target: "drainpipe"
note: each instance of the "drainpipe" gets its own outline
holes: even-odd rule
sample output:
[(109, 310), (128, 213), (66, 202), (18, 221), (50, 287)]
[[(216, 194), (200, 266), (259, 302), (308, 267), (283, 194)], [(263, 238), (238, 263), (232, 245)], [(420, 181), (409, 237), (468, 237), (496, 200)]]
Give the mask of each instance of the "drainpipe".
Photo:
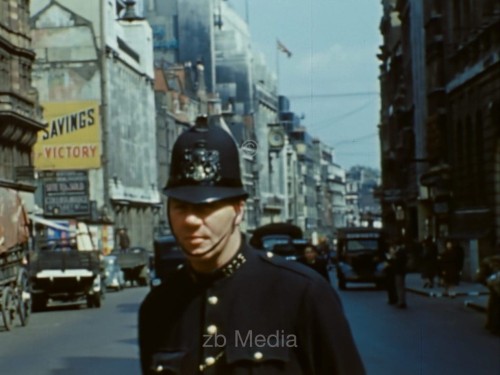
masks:
[(102, 215), (106, 214), (107, 217), (111, 211), (109, 207), (110, 200), (109, 187), (109, 169), (108, 132), (108, 118), (108, 100), (107, 96), (108, 86), (107, 60), (106, 43), (106, 7), (108, 3), (107, 1), (101, 1), (100, 30), (101, 51), (100, 58), (101, 62), (100, 66), (101, 72), (101, 137), (102, 153), (101, 162), (103, 174), (103, 196), (104, 202)]

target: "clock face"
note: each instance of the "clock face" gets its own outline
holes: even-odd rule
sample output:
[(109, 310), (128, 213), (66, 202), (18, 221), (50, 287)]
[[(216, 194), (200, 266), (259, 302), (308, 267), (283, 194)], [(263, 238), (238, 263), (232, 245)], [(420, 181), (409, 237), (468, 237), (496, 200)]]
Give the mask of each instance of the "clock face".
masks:
[(280, 148), (284, 146), (285, 141), (285, 137), (282, 130), (271, 130), (269, 133), (268, 142), (269, 140), (269, 145), (274, 148)]

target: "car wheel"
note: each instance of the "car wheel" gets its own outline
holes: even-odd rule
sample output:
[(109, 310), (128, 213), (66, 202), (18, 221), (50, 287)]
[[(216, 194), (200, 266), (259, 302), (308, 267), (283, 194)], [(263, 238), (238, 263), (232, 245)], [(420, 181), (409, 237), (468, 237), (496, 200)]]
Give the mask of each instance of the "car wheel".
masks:
[(87, 295), (86, 298), (86, 304), (87, 308), (93, 308), (93, 300), (92, 295)]
[(103, 300), (101, 293), (97, 293), (93, 295), (93, 306), (97, 308), (100, 308), (102, 305), (102, 298)]

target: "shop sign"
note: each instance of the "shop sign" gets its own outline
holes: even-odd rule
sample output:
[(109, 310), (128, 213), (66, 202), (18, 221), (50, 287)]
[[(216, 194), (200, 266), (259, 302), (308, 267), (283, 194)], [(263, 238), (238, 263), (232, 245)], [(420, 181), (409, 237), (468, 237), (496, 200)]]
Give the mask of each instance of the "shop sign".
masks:
[(45, 171), (40, 175), (43, 182), (44, 201), (43, 199), (44, 217), (75, 217), (88, 216), (90, 213), (89, 186), (88, 175), (86, 171)]

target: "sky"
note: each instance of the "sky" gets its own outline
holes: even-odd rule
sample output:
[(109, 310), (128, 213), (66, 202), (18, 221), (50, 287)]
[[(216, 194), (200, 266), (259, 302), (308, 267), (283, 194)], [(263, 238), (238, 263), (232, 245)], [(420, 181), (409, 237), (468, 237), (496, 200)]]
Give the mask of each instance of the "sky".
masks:
[[(265, 55), (268, 66), (278, 74), (279, 94), (290, 98), (292, 111), (304, 117), (302, 123), (311, 135), (320, 139), (326, 144), (334, 148), (335, 161), (346, 169), (358, 165), (380, 169), (380, 157), (378, 131), (380, 105), (379, 62), (376, 56), (382, 43), (382, 37), (379, 30), (382, 10), (381, 0), (228, 0), (228, 2), (244, 19), (248, 19), (253, 47)], [(277, 53), (277, 39), (293, 54), (289, 59), (285, 53)]]

